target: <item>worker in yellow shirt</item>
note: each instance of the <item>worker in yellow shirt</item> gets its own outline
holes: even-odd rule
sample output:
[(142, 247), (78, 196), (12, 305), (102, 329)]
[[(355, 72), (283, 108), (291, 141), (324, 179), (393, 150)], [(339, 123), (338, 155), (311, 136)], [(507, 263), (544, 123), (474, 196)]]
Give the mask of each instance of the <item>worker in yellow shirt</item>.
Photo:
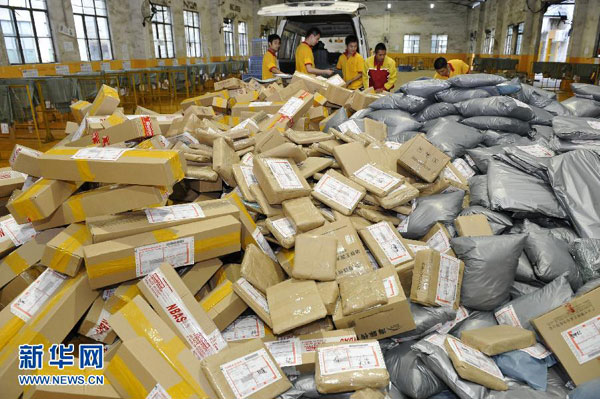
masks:
[(280, 47), (281, 43), (281, 39), (279, 35), (275, 34), (268, 35), (268, 49), (263, 57), (262, 66), (262, 79), (264, 80), (273, 78), (275, 74), (280, 74), (282, 73), (279, 68), (279, 63), (277, 57), (277, 53)]
[(461, 60), (457, 59), (453, 59), (448, 61), (442, 57), (438, 57), (434, 62), (434, 67), (436, 71), (434, 78), (437, 79), (445, 80), (451, 77), (464, 74), (468, 74), (470, 69), (468, 64)]
[(361, 55), (357, 52), (358, 46), (358, 38), (354, 35), (349, 35), (345, 40), (346, 46), (346, 50), (339, 58), (336, 68), (342, 70), (343, 78), (346, 83), (346, 87), (353, 90), (361, 88), (363, 85), (363, 81), (362, 76), (364, 64), (364, 60)]
[(313, 27), (308, 30), (304, 41), (297, 47), (295, 55), (296, 59), (295, 61), (296, 67), (296, 71), (309, 74), (318, 75), (330, 76), (335, 72), (330, 69), (319, 69), (315, 67), (314, 57), (312, 48), (319, 42), (321, 34), (320, 29)]
[(375, 48), (375, 53), (364, 62), (363, 75), (362, 73), (363, 87), (366, 89), (370, 87), (374, 88), (376, 92), (390, 91), (395, 85), (397, 75), (396, 64), (391, 58), (387, 56), (387, 50), (384, 43), (378, 43)]

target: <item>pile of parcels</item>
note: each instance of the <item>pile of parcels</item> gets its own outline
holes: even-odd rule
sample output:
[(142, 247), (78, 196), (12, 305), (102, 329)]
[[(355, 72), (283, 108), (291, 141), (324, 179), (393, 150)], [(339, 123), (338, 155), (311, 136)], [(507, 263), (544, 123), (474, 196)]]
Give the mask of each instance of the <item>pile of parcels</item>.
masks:
[[(600, 119), (600, 87), (574, 83), (575, 97), (559, 103), (551, 93), (492, 74), (463, 75), (444, 81), (429, 79), (410, 82), (391, 95), (345, 89), (336, 78), (327, 80), (296, 73), (289, 85), (248, 83), (232, 78), (215, 83), (216, 91), (182, 101), (180, 113), (163, 115), (138, 106), (134, 116), (123, 114), (117, 90), (103, 85), (92, 104), (82, 100), (71, 106), (77, 122), (67, 125), (67, 137), (45, 153), (17, 145), (0, 179), (5, 214), (0, 219), (0, 382), (3, 398), (151, 398), (288, 399), (311, 398), (393, 399), (406, 398), (517, 399), (584, 398), (586, 388), (600, 379)], [(21, 371), (20, 345), (106, 344), (102, 370), (44, 367)], [(17, 376), (28, 373), (41, 375), (95, 373), (106, 376), (104, 386), (19, 385)]]

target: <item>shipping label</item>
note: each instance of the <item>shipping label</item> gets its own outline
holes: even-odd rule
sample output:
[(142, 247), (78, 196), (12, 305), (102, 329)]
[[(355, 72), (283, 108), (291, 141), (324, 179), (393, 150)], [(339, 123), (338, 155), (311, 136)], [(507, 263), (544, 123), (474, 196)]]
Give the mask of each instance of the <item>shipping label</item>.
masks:
[(518, 149), (526, 153), (535, 157), (545, 158), (547, 157), (551, 157), (555, 156), (555, 153), (551, 150), (539, 144), (533, 144), (535, 145), (521, 146), (516, 146)]
[(272, 104), (272, 102), (251, 102), (247, 105), (250, 107), (262, 107), (271, 106)]
[(78, 150), (71, 158), (73, 159), (88, 160), (93, 160), (114, 161), (118, 160), (122, 155), (124, 153), (130, 149), (124, 148), (112, 148), (104, 147), (100, 148), (94, 147), (89, 147)]
[(241, 163), (244, 165), (253, 166), (253, 160), (254, 158), (253, 153), (246, 153), (241, 159)]
[(82, 136), (87, 127), (87, 118), (83, 118), (83, 119), (78, 128), (72, 135), (70, 140), (73, 141), (79, 140)]
[(494, 361), (489, 357), (488, 357), (478, 350), (465, 345), (461, 342), (451, 337), (448, 337), (448, 342), (450, 347), (457, 356), (460, 361), (467, 363), (476, 368), (496, 378), (503, 379), (503, 375)]
[(354, 176), (365, 182), (378, 188), (384, 191), (388, 191), (393, 187), (400, 183), (400, 179), (389, 174), (383, 171), (375, 166), (370, 164), (367, 164), (354, 172)]
[(519, 319), (512, 305), (509, 305), (495, 312), (495, 317), (499, 324), (506, 325), (510, 325), (516, 327), (522, 327)]
[(15, 246), (20, 246), (27, 242), (37, 235), (37, 231), (36, 231), (31, 223), (22, 224), (18, 224), (14, 218), (11, 216), (5, 220), (0, 222), (0, 243), (8, 238), (13, 242)]
[(462, 182), (460, 178), (454, 172), (454, 171), (447, 166), (443, 169), (443, 177), (445, 178), (461, 184), (462, 184)]
[(189, 219), (204, 218), (205, 215), (201, 207), (198, 203), (191, 203), (189, 204), (185, 204), (144, 209), (149, 223), (152, 223), (150, 224)]
[(403, 144), (391, 141), (386, 141), (385, 144), (389, 149), (396, 150), (400, 149), (402, 145)]
[(459, 280), (460, 260), (456, 258), (443, 254), (440, 254), (440, 262), (435, 302), (442, 306), (453, 306), (456, 300)]
[(67, 279), (67, 276), (48, 268), (11, 303), (10, 309), (12, 313), (27, 323), (46, 303), (58, 290), (63, 282)]
[(415, 254), (420, 251), (424, 250), (431, 249), (428, 245), (421, 245), (413, 244), (409, 243), (408, 245), (412, 252)]
[(329, 175), (324, 175), (314, 187), (314, 191), (319, 193), (342, 206), (344, 208), (350, 210), (354, 208), (360, 199), (362, 194), (361, 192), (349, 186)]
[(295, 236), (297, 232), (296, 228), (289, 218), (285, 217), (278, 219), (271, 222), (274, 228), (285, 238), (289, 238)]
[(174, 267), (186, 266), (194, 263), (194, 237), (187, 237), (179, 239), (138, 247), (134, 250), (136, 266), (136, 277), (144, 276), (151, 272), (165, 262), (170, 264)]
[(240, 317), (233, 322), (223, 331), (222, 335), (227, 342), (245, 340), (259, 338), (263, 338), (265, 335), (265, 331), (264, 324), (258, 316), (252, 315), (245, 317)]
[(541, 360), (547, 357), (552, 354), (546, 347), (539, 343), (534, 344), (536, 345), (530, 347), (519, 349), (520, 350), (527, 353), (528, 354), (533, 357)]
[(443, 350), (445, 352), (447, 352), (445, 347), (445, 343), (447, 336), (446, 334), (436, 333), (425, 337), (424, 339), (425, 341), (437, 346)]
[(240, 169), (243, 175), (245, 181), (248, 187), (252, 185), (253, 184), (258, 184), (258, 182), (253, 172), (253, 167), (254, 166), (250, 165), (240, 164)]
[(386, 368), (382, 353), (378, 342), (366, 342), (364, 343), (355, 343), (340, 345), (329, 347), (321, 347), (317, 349), (318, 358), (321, 375), (328, 375), (351, 371), (363, 370), (382, 369)]
[(600, 315), (597, 315), (586, 321), (564, 331), (561, 334), (563, 338), (569, 347), (579, 364), (583, 364), (600, 356)]
[(276, 382), (282, 378), (281, 373), (272, 359), (264, 348), (219, 366), (236, 399), (244, 399), (250, 396), (264, 388)]
[(269, 256), (270, 258), (276, 262), (277, 262), (277, 259), (271, 247), (258, 227), (257, 227), (252, 234), (252, 236), (257, 244), (265, 254)]
[(108, 322), (108, 318), (112, 315), (106, 309), (102, 308), (99, 316), (94, 326), (89, 329), (85, 335), (85, 336), (90, 338), (96, 341), (101, 342), (105, 339), (110, 332), (111, 328)]
[(440, 253), (444, 253), (451, 249), (449, 238), (441, 228), (436, 233), (431, 236), (427, 241), (427, 245), (431, 248), (440, 252)]
[(461, 305), (458, 309), (454, 320), (444, 323), (440, 329), (438, 329), (438, 333), (442, 334), (446, 334), (459, 323), (464, 320), (468, 318), (469, 314), (468, 310), (463, 306)]
[(257, 290), (252, 284), (248, 282), (245, 278), (242, 277), (237, 280), (237, 284), (268, 314), (270, 314), (269, 307), (266, 296)]
[(301, 340), (301, 347), (302, 353), (309, 353), (316, 352), (317, 348), (322, 344), (327, 343), (354, 342), (358, 341), (356, 335), (345, 335), (343, 336), (327, 337), (307, 339)]
[(349, 132), (357, 134), (362, 134), (362, 132), (354, 120), (348, 120), (339, 125), (338, 127), (341, 133), (345, 133)]
[(160, 384), (161, 383), (157, 383), (154, 388), (150, 391), (146, 397), (146, 399), (172, 399), (172, 398), (167, 392)]
[(304, 103), (302, 99), (296, 97), (292, 97), (279, 109), (278, 113), (290, 119), (300, 110)]
[(176, 136), (171, 137), (171, 140), (179, 141), (188, 146), (194, 144), (199, 144), (199, 141), (193, 136), (188, 132), (183, 132), (183, 133)]
[(467, 180), (476, 174), (475, 172), (469, 165), (466, 161), (461, 158), (458, 158), (453, 161), (452, 160), (452, 164), (461, 174)]
[(398, 296), (400, 292), (400, 288), (396, 280), (397, 277), (393, 276), (388, 276), (390, 277), (383, 278), (382, 281), (385, 289), (386, 295), (388, 299), (391, 298)]
[(265, 345), (273, 357), (280, 367), (284, 367), (300, 365), (302, 364), (302, 354), (300, 340), (296, 336), (291, 338), (269, 342), (265, 342)]
[(327, 79), (327, 83), (337, 86), (341, 86), (345, 85), (345, 82), (343, 78), (336, 74)]
[(296, 174), (289, 161), (282, 159), (264, 159), (271, 172), (275, 178), (280, 187), (285, 190), (291, 189), (302, 189), (303, 186), (300, 180)]
[(412, 258), (408, 251), (394, 232), (387, 222), (383, 222), (379, 222), (366, 228), (371, 234), (383, 251), (386, 257), (393, 266), (410, 261)]

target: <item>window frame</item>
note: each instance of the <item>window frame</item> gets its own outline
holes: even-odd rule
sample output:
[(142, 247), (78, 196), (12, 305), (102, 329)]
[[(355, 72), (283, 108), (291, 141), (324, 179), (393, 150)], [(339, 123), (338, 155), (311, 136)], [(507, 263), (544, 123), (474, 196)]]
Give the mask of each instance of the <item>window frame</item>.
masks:
[[(57, 57), (49, 14), (47, 1), (43, 0), (46, 8), (33, 8), (31, 0), (23, 0), (29, 7), (10, 6), (10, 0), (3, 0), (8, 4), (4, 5), (0, 5), (0, 8), (5, 9), (9, 12), (11, 19), (11, 23), (13, 26), (14, 34), (8, 35), (3, 32), (4, 39), (6, 47), (6, 38), (13, 38), (16, 42), (20, 62), (11, 62), (9, 58), (9, 65), (22, 65), (44, 63), (53, 63), (57, 62)], [(29, 14), (30, 21), (32, 28), (33, 36), (22, 36), (19, 30), (16, 15), (17, 12), (25, 12)], [(34, 39), (37, 56), (37, 61), (33, 62), (26, 62), (22, 42), (23, 39)], [(49, 36), (38, 37), (37, 29), (34, 17), (34, 12), (42, 12), (45, 16), (48, 27)], [(50, 39), (52, 50), (52, 59), (47, 61), (43, 61), (42, 53), (40, 49), (39, 39)]]
[(522, 49), (522, 45), (524, 33), (524, 22), (520, 22), (520, 23), (516, 25), (516, 29), (517, 33), (516, 38), (514, 52), (515, 55), (521, 55)]
[[(233, 57), (235, 54), (234, 31), (233, 21), (229, 20), (228, 22), (224, 21), (223, 22), (222, 28), (224, 39), (225, 53), (225, 57)], [(230, 26), (231, 30), (227, 29)], [(229, 44), (228, 41), (228, 36), (229, 38)]]
[[(151, 24), (152, 24), (153, 41), (155, 53), (155, 58), (160, 59), (164, 59), (175, 58), (175, 50), (172, 15), (170, 6), (168, 6), (157, 4), (153, 4), (157, 9), (157, 13), (152, 18)], [(159, 26), (162, 29), (164, 37), (166, 52), (164, 56), (161, 51), (159, 33)], [(170, 26), (170, 40), (167, 39), (166, 26)], [(162, 15), (162, 22), (155, 19), (160, 12)], [(172, 54), (169, 53), (169, 48), (168, 43), (171, 43)], [(165, 22), (165, 14), (168, 16), (169, 22)], [(156, 31), (156, 37), (154, 34)]]
[[(403, 49), (403, 53), (406, 54), (416, 54), (420, 53), (420, 34), (405, 34), (404, 36)], [(406, 51), (407, 47), (407, 41), (409, 44), (410, 51)], [(415, 49), (415, 43), (416, 45), (416, 50), (418, 51), (414, 51)], [(415, 36), (418, 39), (414, 40)]]
[[(108, 14), (108, 9), (106, 5), (106, 0), (99, 0), (104, 2), (106, 13), (106, 15), (98, 15), (96, 5), (96, 0), (93, 0), (94, 14), (86, 14), (83, 10), (81, 13), (75, 12), (72, 2), (71, 2), (74, 19), (80, 16), (83, 29), (84, 37), (80, 38), (76, 33), (76, 38), (79, 42), (80, 39), (85, 41), (85, 47), (87, 55), (87, 60), (81, 60), (84, 61), (97, 61), (114, 60), (114, 53), (112, 45), (112, 39)], [(86, 17), (93, 17), (95, 26), (98, 37), (95, 39), (89, 39), (87, 31), (87, 25), (85, 21)], [(100, 37), (100, 31), (98, 22), (98, 18), (102, 18), (106, 20), (106, 24), (108, 33), (108, 39), (104, 39)], [(90, 49), (90, 41), (97, 41), (99, 45), (100, 59), (92, 59)], [(105, 58), (101, 43), (104, 40), (108, 40), (110, 48), (110, 58)], [(80, 52), (80, 59), (81, 57), (81, 48), (79, 48)]]
[[(201, 30), (201, 23), (200, 14), (198, 11), (188, 10), (183, 9), (184, 23), (184, 33), (186, 45), (186, 56), (189, 57), (195, 57), (193, 58), (203, 57), (202, 39)], [(188, 31), (189, 30), (195, 34), (197, 34), (198, 41), (192, 40), (191, 41)], [(192, 20), (192, 25), (188, 25), (187, 22), (186, 13), (191, 14)], [(193, 20), (196, 15), (198, 24), (196, 27)]]
[[(507, 34), (505, 39), (504, 54), (507, 55), (512, 55), (513, 53), (513, 42), (515, 26), (514, 24), (510, 24), (507, 28)], [(515, 43), (516, 45), (516, 40)]]
[[(247, 30), (248, 24), (244, 21), (239, 21), (237, 25), (238, 31), (237, 30), (238, 42), (238, 49), (239, 55), (244, 57), (248, 56), (248, 34)], [(244, 32), (240, 32), (240, 26), (244, 26)]]
[[(445, 54), (447, 53), (448, 45), (448, 35), (446, 34), (432, 34), (431, 39), (431, 52), (434, 54)], [(441, 41), (441, 43), (445, 43), (443, 47), (444, 51), (438, 51), (440, 50), (440, 41)], [(443, 40), (438, 39), (442, 36)]]
[(495, 30), (491, 30), (489, 34), (485, 32), (485, 35), (483, 45), (482, 54), (487, 54), (489, 55), (493, 54), (493, 50), (495, 37)]

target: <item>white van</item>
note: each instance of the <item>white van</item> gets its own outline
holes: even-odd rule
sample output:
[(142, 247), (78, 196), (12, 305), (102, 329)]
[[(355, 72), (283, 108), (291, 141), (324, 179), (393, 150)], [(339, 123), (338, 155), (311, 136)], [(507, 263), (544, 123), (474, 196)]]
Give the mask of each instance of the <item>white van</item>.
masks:
[(360, 10), (366, 10), (366, 6), (361, 3), (341, 1), (324, 1), (320, 2), (304, 2), (280, 4), (264, 7), (258, 11), (258, 16), (277, 17), (277, 34), (283, 39), (278, 56), (281, 70), (286, 73), (294, 74), (295, 66), (295, 51), (309, 29), (316, 26), (322, 33), (320, 41), (324, 44), (326, 53), (318, 49), (314, 50), (316, 67), (321, 68), (335, 68), (339, 55), (345, 51), (345, 37), (353, 34), (357, 36), (359, 46), (358, 51), (366, 59), (369, 55), (369, 49), (365, 30), (360, 21)]

